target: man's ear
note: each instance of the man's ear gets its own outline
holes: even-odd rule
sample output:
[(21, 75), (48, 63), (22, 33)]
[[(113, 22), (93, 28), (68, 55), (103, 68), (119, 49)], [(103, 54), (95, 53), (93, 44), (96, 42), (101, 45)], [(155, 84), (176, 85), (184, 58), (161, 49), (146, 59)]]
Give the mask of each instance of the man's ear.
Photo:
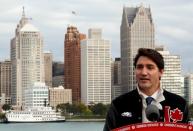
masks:
[(163, 74), (164, 70), (165, 69), (160, 69), (161, 76)]

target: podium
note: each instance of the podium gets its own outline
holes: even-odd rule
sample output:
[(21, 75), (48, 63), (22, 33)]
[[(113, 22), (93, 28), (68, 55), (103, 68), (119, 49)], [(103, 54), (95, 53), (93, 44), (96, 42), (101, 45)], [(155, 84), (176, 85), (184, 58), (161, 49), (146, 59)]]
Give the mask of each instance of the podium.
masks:
[(129, 125), (114, 129), (111, 131), (193, 131), (193, 125), (187, 124), (175, 123), (171, 123), (157, 122), (153, 122), (151, 123), (142, 123)]

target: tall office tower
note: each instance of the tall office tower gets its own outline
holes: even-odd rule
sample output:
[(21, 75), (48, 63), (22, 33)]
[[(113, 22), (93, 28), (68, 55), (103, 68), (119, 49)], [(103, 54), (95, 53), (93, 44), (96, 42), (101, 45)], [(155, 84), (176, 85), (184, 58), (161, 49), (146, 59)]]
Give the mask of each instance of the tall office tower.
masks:
[(4, 96), (5, 97), (4, 100), (6, 100), (2, 103), (10, 104), (11, 98), (10, 100), (11, 96), (11, 64), (10, 60), (6, 60), (2, 62), (0, 62), (0, 96), (2, 97)]
[(114, 67), (114, 83), (112, 84), (116, 84), (120, 85), (121, 83), (121, 59), (119, 58), (115, 58)]
[(193, 74), (188, 74), (190, 75), (186, 75), (184, 79), (184, 89), (185, 99), (187, 100), (188, 104), (193, 104)]
[[(94, 103), (98, 103), (109, 104), (111, 101), (111, 47), (110, 42), (109, 40), (105, 40), (97, 36), (102, 36), (102, 32), (101, 29), (89, 29), (90, 37), (87, 39), (81, 41), (81, 100), (84, 104), (89, 105)], [(100, 34), (96, 34), (96, 32), (98, 33)], [(93, 31), (94, 34), (92, 34)]]
[(113, 70), (112, 75), (113, 73), (112, 77), (113, 75), (112, 88), (112, 99), (113, 99), (122, 94), (121, 87), (121, 59), (119, 58), (115, 58), (115, 60), (113, 66)]
[(178, 94), (178, 95), (183, 96), (181, 84), (181, 63), (180, 65), (181, 61), (180, 56), (176, 55), (171, 55), (169, 51), (165, 50), (163, 46), (158, 47), (154, 48), (163, 56), (165, 65), (164, 66), (164, 70), (163, 77), (162, 75), (161, 81), (163, 88), (164, 88), (169, 91), (173, 93)]
[(48, 51), (46, 52), (44, 52), (44, 62), (45, 76), (45, 82), (46, 86), (51, 87), (52, 87), (52, 62), (53, 60), (52, 53)]
[(18, 25), (17, 26), (15, 33), (15, 37), (11, 40), (11, 55), (12, 73), (12, 77), (11, 81), (12, 89), (11, 93), (12, 97), (12, 104), (17, 107), (20, 107), (24, 105), (25, 101), (25, 94), (24, 94), (26, 89), (32, 87), (33, 84), (34, 86), (34, 82), (44, 82), (44, 75), (43, 54), (43, 44), (41, 35), (39, 30), (31, 24), (29, 22), (25, 15), (24, 11), (21, 19)]
[(64, 84), (66, 89), (72, 89), (72, 101), (76, 103), (79, 103), (81, 99), (80, 92), (81, 85), (80, 70), (80, 42), (81, 40), (86, 38), (86, 35), (84, 34), (79, 33), (79, 32), (76, 27), (70, 26), (69, 26), (65, 35), (65, 39), (64, 44), (65, 48), (64, 53), (64, 70), (65, 68), (64, 75)]
[(154, 48), (154, 26), (151, 14), (150, 8), (146, 8), (141, 5), (142, 6), (136, 7), (125, 7), (123, 8), (122, 21), (120, 30), (121, 48), (121, 72), (122, 89), (123, 93), (133, 90), (137, 86), (135, 77), (134, 72), (133, 60), (137, 52), (138, 48)]

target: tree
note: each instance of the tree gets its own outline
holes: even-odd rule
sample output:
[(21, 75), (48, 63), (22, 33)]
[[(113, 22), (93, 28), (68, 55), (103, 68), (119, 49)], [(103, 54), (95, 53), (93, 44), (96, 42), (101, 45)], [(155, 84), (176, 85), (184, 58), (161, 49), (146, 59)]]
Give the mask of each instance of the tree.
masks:
[(66, 113), (68, 113), (70, 106), (70, 104), (68, 103), (61, 103), (63, 104), (59, 104), (56, 106), (56, 110), (61, 112), (62, 115), (66, 115)]
[(105, 105), (101, 103), (97, 103), (99, 104), (96, 104), (90, 107), (92, 112), (94, 113), (92, 114), (98, 115), (105, 116), (108, 108), (109, 106), (110, 105)]
[(0, 120), (5, 120), (6, 118), (5, 113), (0, 113)]
[(8, 104), (4, 104), (2, 107), (2, 109), (6, 111), (11, 109), (11, 106)]
[(77, 108), (79, 113), (81, 114), (87, 111), (87, 106), (83, 105), (85, 104), (80, 103), (78, 105), (77, 103)]
[(101, 103), (95, 104), (96, 105), (91, 105), (88, 107), (82, 103), (75, 103), (71, 104), (67, 103), (68, 104), (61, 104), (57, 105), (56, 109), (58, 110), (56, 111), (60, 110), (62, 114), (68, 116), (66, 115), (73, 114), (75, 116), (90, 116), (95, 115), (100, 116), (104, 117), (102, 116), (106, 116), (107, 109), (109, 108), (109, 105), (105, 105)]

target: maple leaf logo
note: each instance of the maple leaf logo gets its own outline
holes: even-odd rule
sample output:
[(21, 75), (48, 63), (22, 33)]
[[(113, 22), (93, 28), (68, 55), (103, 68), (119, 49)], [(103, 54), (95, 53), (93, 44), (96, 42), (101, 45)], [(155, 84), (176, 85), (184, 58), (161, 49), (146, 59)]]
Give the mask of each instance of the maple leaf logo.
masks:
[(177, 108), (173, 110), (171, 110), (170, 114), (171, 118), (175, 124), (177, 121), (182, 121), (183, 115), (183, 113), (181, 112), (182, 111)]

